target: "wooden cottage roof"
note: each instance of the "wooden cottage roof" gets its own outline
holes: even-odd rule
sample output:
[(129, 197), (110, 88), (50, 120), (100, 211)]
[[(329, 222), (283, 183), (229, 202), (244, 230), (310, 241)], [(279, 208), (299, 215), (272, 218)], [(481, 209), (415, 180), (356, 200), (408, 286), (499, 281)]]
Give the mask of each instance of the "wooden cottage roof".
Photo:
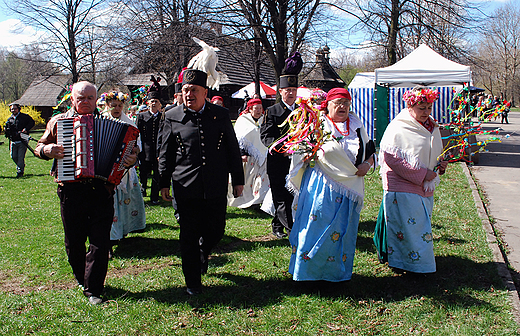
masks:
[[(161, 53), (153, 48), (150, 49), (150, 58), (144, 57), (141, 63), (138, 63), (131, 73), (142, 72), (151, 72), (151, 64), (159, 71), (165, 71), (171, 85), (178, 80), (173, 77), (178, 75), (182, 68), (187, 66), (187, 63), (179, 63), (181, 59), (189, 60), (203, 49), (190, 38), (195, 36), (209, 45), (220, 49), (217, 53), (218, 59), (217, 70), (227, 75), (230, 82), (221, 86), (227, 86), (228, 88), (241, 87), (246, 85), (254, 81), (253, 60), (254, 44), (250, 41), (227, 35), (223, 35), (221, 31), (195, 26), (191, 26), (188, 32), (184, 32), (189, 38), (181, 51), (181, 49), (172, 47), (172, 52), (167, 55), (155, 56)], [(260, 65), (260, 80), (269, 85), (274, 85), (276, 81), (275, 75), (265, 54)], [(164, 36), (155, 43), (155, 46), (162, 46), (167, 45), (175, 38), (171, 36)], [(150, 84), (149, 77), (145, 76), (146, 84)], [(186, 57), (181, 52), (187, 52)], [(175, 34), (182, 34), (175, 30)], [(166, 69), (163, 65), (168, 64)]]
[[(244, 86), (254, 81), (253, 60), (251, 56), (252, 54), (252, 43), (247, 41), (232, 37), (221, 37), (220, 39), (216, 38), (215, 41), (215, 45), (221, 50), (217, 52), (218, 58), (217, 69), (227, 75), (230, 81), (229, 85), (235, 85)], [(267, 58), (265, 56), (260, 65), (260, 81), (261, 81), (269, 85), (276, 85), (276, 80), (274, 72)]]
[(316, 61), (310, 70), (303, 78), (302, 82), (308, 87), (319, 87), (327, 91), (331, 88), (336, 87), (344, 87), (346, 84), (341, 78), (330, 64), (329, 61), (329, 47), (324, 47), (323, 49), (319, 48), (316, 52)]
[(52, 76), (40, 76), (35, 79), (24, 93), (21, 98), (13, 102), (24, 106), (45, 107), (50, 107), (54, 106), (58, 103), (59, 99), (70, 83), (71, 79), (71, 75), (54, 75)]
[(168, 84), (166, 78), (166, 74), (164, 73), (145, 73), (141, 74), (130, 74), (126, 76), (122, 79), (120, 80), (120, 84), (127, 86), (138, 86), (149, 85), (152, 83), (151, 80), (151, 76), (160, 77), (161, 79), (160, 83), (161, 87), (163, 86), (167, 86)]

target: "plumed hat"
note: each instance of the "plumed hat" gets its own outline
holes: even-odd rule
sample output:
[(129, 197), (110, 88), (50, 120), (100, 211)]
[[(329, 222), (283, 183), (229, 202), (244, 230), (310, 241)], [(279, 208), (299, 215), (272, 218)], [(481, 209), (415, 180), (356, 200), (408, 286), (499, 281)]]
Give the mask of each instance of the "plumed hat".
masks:
[(151, 75), (151, 77), (152, 85), (149, 87), (148, 92), (146, 99), (146, 100), (157, 99), (162, 101), (161, 88), (160, 83), (159, 83), (161, 79), (160, 77), (155, 78), (155, 76)]
[(197, 85), (207, 89), (206, 81), (207, 83), (207, 74), (204, 72), (200, 70), (192, 69), (187, 69), (183, 71), (182, 87), (186, 84), (187, 84)]
[(280, 77), (280, 83), (279, 88), (298, 87), (298, 76), (302, 68), (303, 64), (300, 53), (298, 51), (294, 51), (285, 61), (285, 66)]

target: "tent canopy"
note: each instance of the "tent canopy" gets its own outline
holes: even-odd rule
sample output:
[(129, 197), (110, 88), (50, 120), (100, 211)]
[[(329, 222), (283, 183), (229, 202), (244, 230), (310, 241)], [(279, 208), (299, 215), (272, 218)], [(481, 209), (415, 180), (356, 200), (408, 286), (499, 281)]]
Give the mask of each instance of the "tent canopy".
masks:
[(354, 77), (348, 86), (349, 89), (354, 88), (374, 88), (375, 86), (375, 77), (374, 72), (358, 72)]
[(379, 84), (387, 84), (392, 87), (412, 87), (416, 85), (433, 86), (443, 86), (460, 85), (471, 82), (471, 74), (470, 67), (456, 63), (445, 58), (434, 51), (425, 44), (422, 44), (407, 56), (391, 66), (375, 70), (375, 82)]
[[(251, 82), (251, 83), (243, 87), (239, 90), (232, 94), (232, 98), (236, 98), (241, 99), (245, 98), (247, 96), (252, 97), (255, 92), (255, 82)], [(265, 82), (260, 81), (260, 96), (264, 99), (275, 98), (276, 95), (276, 91), (269, 86), (264, 83)]]

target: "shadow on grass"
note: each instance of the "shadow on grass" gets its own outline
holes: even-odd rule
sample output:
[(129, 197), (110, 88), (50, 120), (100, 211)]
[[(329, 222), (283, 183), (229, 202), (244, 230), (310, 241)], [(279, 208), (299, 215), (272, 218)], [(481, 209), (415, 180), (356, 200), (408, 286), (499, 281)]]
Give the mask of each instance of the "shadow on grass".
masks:
[[(117, 258), (136, 258), (147, 259), (175, 255), (180, 257), (180, 242), (176, 239), (172, 239), (150, 238), (138, 236), (131, 236), (123, 239), (113, 248), (114, 254)], [(212, 253), (217, 254), (228, 253), (234, 251), (250, 251), (259, 248), (282, 246), (290, 246), (287, 239), (280, 240), (252, 241), (245, 240), (232, 236), (225, 235), (217, 246), (213, 249)], [(171, 226), (155, 223), (148, 226), (146, 230), (152, 229), (157, 226), (160, 229), (171, 228)], [(212, 256), (213, 260), (220, 265), (224, 265), (227, 261), (217, 261), (224, 256)]]
[(397, 302), (409, 299), (419, 299), (423, 298), (433, 300), (435, 304), (464, 307), (479, 306), (488, 306), (492, 310), (496, 309), (485, 301), (478, 298), (479, 294), (474, 292), (506, 290), (496, 271), (496, 265), (492, 263), (476, 263), (468, 259), (457, 257), (436, 257), (438, 273), (426, 276), (418, 275), (399, 275), (395, 274), (384, 276), (354, 274), (351, 281), (339, 283), (321, 282), (295, 282), (289, 279), (277, 279), (259, 280), (249, 276), (227, 273), (212, 275), (212, 269), (216, 263), (211, 262), (209, 273), (205, 277), (215, 276), (231, 281), (233, 285), (205, 287), (201, 295), (194, 297), (189, 297), (185, 292), (185, 288), (177, 286), (165, 289), (139, 292), (131, 292), (120, 288), (106, 287), (106, 294), (112, 298), (124, 297), (134, 300), (152, 298), (157, 301), (172, 304), (188, 301), (191, 306), (202, 308), (214, 305), (222, 305), (239, 309), (249, 306), (260, 307), (266, 307), (281, 302), (284, 297), (297, 297), (302, 295), (342, 299), (349, 298), (361, 305), (371, 301)]
[(48, 174), (24, 174), (24, 176), (20, 178), (21, 177), (16, 177), (16, 172), (11, 173), (14, 175), (10, 176), (4, 176), (0, 175), (0, 179), (4, 178), (5, 179), (17, 179), (22, 180), (27, 179), (32, 177), (45, 176), (51, 176)]
[(139, 258), (144, 259), (160, 257), (171, 255), (180, 255), (180, 249), (178, 240), (156, 238), (136, 237), (128, 237), (121, 240), (114, 248), (114, 255), (118, 258)]
[(226, 219), (272, 219), (272, 216), (262, 211), (262, 210), (251, 207), (252, 208), (242, 209), (237, 209), (233, 211), (228, 211), (226, 217)]
[(172, 230), (178, 230), (181, 228), (180, 227), (175, 221), (175, 225), (168, 225), (163, 223), (159, 223), (155, 222), (156, 223), (148, 223), (147, 222), (146, 227), (144, 230), (145, 232), (149, 231), (162, 230), (167, 230), (165, 229)]

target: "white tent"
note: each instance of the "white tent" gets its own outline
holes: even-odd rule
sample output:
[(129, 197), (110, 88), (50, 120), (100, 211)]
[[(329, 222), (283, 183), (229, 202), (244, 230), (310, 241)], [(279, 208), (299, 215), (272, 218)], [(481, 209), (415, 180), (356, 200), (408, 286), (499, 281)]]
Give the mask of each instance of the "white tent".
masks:
[(416, 85), (433, 86), (446, 86), (461, 85), (464, 83), (470, 83), (471, 79), (471, 74), (470, 67), (456, 63), (445, 58), (434, 51), (425, 44), (421, 44), (420, 46), (408, 55), (393, 65), (375, 70), (375, 82), (389, 85), (391, 87), (412, 87)]
[[(370, 138), (374, 139), (374, 126), (375, 82), (375, 74), (372, 72), (363, 72), (355, 75), (348, 87), (348, 89), (352, 97), (352, 109), (362, 121), (367, 131)], [(453, 98), (462, 87), (459, 85), (453, 85), (449, 86), (437, 86), (431, 87), (440, 92), (439, 100), (433, 105), (432, 116), (441, 123), (446, 123), (450, 121), (448, 111)], [(390, 87), (388, 90), (388, 120), (392, 120), (405, 106), (405, 102), (401, 99), (406, 90), (411, 89), (411, 87)]]
[(349, 89), (354, 88), (374, 88), (375, 79), (375, 75), (374, 72), (358, 72), (354, 77), (348, 86)]
[(348, 89), (352, 97), (352, 103), (351, 110), (361, 119), (368, 134), (372, 140), (374, 137), (374, 96), (375, 80), (373, 72), (361, 72), (356, 74), (348, 86)]

